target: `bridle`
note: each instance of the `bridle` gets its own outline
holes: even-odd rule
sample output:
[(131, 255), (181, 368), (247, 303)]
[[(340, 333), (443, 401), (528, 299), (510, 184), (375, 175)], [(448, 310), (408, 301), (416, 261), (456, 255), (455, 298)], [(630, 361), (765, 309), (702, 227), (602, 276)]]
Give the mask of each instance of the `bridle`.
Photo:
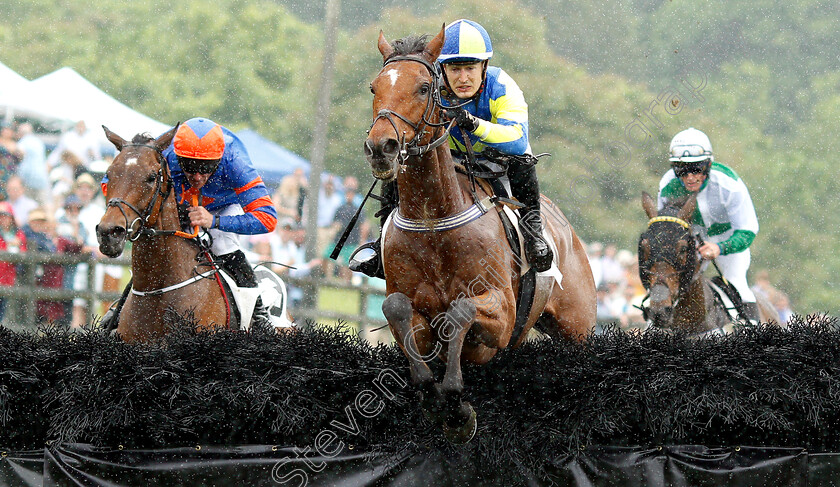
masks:
[[(387, 109), (383, 109), (378, 112), (369, 129), (368, 134), (379, 119), (385, 119), (390, 123), (396, 133), (400, 148), (398, 155), (399, 165), (404, 165), (410, 156), (421, 156), (445, 143), (448, 139), (450, 130), (455, 125), (455, 120), (448, 122), (431, 122), (431, 116), (435, 110), (442, 111), (444, 107), (442, 103), (440, 86), (442, 74), (433, 64), (418, 56), (401, 55), (393, 57), (384, 62), (383, 68), (389, 64), (400, 61), (410, 61), (419, 63), (426, 67), (432, 77), (432, 84), (426, 106), (421, 120), (416, 123), (397, 112)], [(421, 145), (421, 141), (427, 130), (420, 130), (423, 125), (427, 127), (446, 127), (443, 134), (438, 138), (425, 145)], [(406, 143), (406, 135), (404, 130), (401, 135), (394, 118), (398, 118), (411, 127), (414, 131), (414, 137)]]
[[(673, 302), (672, 307), (676, 308), (681, 296), (686, 294), (689, 286), (700, 276), (697, 258), (697, 240), (691, 233), (691, 224), (679, 218), (668, 216), (658, 216), (649, 220), (647, 229), (640, 239), (640, 244), (647, 237), (649, 242), (654, 240), (651, 226), (658, 223), (663, 224), (676, 225), (683, 228), (676, 231), (682, 233), (677, 240), (682, 240), (687, 238), (688, 246), (686, 250), (688, 257), (686, 263), (681, 266), (677, 261), (676, 256), (673, 257), (662, 252), (655, 252), (652, 245), (650, 249), (650, 256), (643, 262), (639, 261), (639, 270), (642, 283), (647, 289), (651, 289), (658, 284), (667, 285), (659, 279), (655, 282), (649, 283), (652, 264), (663, 261), (679, 271), (679, 287), (677, 295)], [(646, 319), (649, 308), (643, 305), (642, 309)], [(641, 247), (637, 255), (642, 256)], [(643, 304), (647, 299), (649, 295), (643, 299)]]
[[(127, 239), (132, 242), (144, 236), (174, 235), (186, 238), (194, 238), (197, 234), (197, 228), (195, 233), (190, 234), (177, 230), (159, 230), (152, 227), (156, 222), (149, 221), (160, 198), (157, 210), (158, 216), (165, 201), (172, 191), (173, 182), (166, 169), (166, 161), (162, 154), (162, 150), (154, 145), (139, 143), (128, 143), (121, 147), (146, 147), (155, 151), (160, 166), (157, 174), (153, 198), (142, 212), (135, 206), (121, 198), (112, 198), (108, 201), (107, 206), (117, 208), (123, 216), (126, 223)], [(138, 215), (130, 224), (125, 208), (128, 208)]]

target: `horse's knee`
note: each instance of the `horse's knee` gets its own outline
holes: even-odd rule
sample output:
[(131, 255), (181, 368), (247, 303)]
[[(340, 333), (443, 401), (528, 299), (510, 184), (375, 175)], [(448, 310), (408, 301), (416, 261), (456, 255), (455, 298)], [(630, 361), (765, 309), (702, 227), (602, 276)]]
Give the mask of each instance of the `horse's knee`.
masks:
[(451, 303), (448, 312), (449, 316), (454, 320), (462, 324), (467, 324), (472, 322), (476, 319), (477, 309), (475, 304), (472, 300), (465, 298), (459, 298)]
[(399, 323), (403, 323), (410, 320), (413, 313), (410, 300), (404, 293), (392, 293), (385, 299), (382, 305), (382, 310), (384, 315), (389, 322)]

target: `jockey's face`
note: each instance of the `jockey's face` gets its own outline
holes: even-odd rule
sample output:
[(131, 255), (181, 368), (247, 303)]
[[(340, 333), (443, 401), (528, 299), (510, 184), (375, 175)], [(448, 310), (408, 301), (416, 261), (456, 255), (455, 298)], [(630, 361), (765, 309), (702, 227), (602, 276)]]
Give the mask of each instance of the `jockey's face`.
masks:
[(685, 188), (690, 192), (695, 192), (699, 191), (702, 185), (706, 178), (706, 175), (699, 173), (688, 173), (680, 178)]
[(456, 64), (451, 63), (443, 64), (444, 72), (450, 87), (456, 96), (460, 99), (467, 99), (473, 97), (478, 91), (482, 83), (483, 63), (480, 61), (475, 63), (463, 64), (460, 63)]
[(192, 173), (184, 172), (185, 175), (192, 188), (199, 190), (204, 186), (212, 175), (213, 174)]
[(216, 159), (212, 160), (194, 159), (183, 157), (178, 158), (181, 169), (192, 187), (196, 189), (201, 189), (206, 183), (219, 166), (220, 160)]

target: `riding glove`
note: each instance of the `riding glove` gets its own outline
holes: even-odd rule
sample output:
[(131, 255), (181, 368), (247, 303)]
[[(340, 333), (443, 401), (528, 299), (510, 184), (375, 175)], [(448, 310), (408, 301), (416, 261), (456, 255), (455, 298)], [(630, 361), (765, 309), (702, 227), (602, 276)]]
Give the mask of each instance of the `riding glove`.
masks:
[(455, 120), (458, 126), (470, 132), (474, 132), (478, 128), (479, 120), (464, 109), (459, 107), (455, 107), (453, 108), (448, 108), (445, 112), (447, 117), (451, 120)]

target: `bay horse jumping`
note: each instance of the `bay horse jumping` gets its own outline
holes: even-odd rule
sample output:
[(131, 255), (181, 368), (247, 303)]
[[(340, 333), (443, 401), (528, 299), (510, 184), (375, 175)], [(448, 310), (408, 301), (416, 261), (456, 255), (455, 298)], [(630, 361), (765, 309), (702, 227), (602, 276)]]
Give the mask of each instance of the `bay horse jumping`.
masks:
[(131, 268), (133, 276), (132, 291), (128, 296), (120, 314), (117, 332), (122, 339), (131, 342), (152, 340), (166, 334), (165, 311), (174, 310), (180, 314), (193, 313), (200, 328), (214, 329), (228, 326), (229, 312), (213, 268), (198, 263), (207, 260), (189, 234), (182, 233), (169, 168), (161, 152), (170, 145), (177, 126), (156, 139), (143, 134), (137, 135), (129, 142), (102, 126), (108, 139), (119, 151), (107, 170), (107, 209), (96, 229), (101, 253), (112, 258), (121, 255), (127, 240), (133, 241)]
[[(717, 297), (712, 287), (712, 280), (703, 275), (703, 263), (697, 252), (698, 244), (697, 239), (692, 232), (690, 222), (695, 211), (697, 195), (693, 194), (683, 201), (677, 201), (667, 205), (657, 212), (657, 204), (648, 193), (642, 192), (642, 206), (649, 219), (646, 231), (640, 236), (638, 249), (640, 278), (645, 288), (649, 290), (649, 306), (642, 308), (650, 324), (659, 328), (684, 331), (690, 335), (719, 334), (731, 332), (735, 325), (725, 305)], [(761, 323), (779, 322), (779, 315), (770, 302), (763, 296), (756, 294)]]
[[(491, 196), (489, 188), (477, 183), (473, 191), (469, 178), (457, 170), (446, 139), (452, 124), (443, 120), (440, 96), (441, 75), (435, 64), (444, 42), (444, 29), (427, 43), (425, 36), (400, 39), (392, 46), (380, 31), (378, 47), (385, 64), (371, 84), (373, 99), (373, 121), (363, 148), (375, 178), (396, 182), (401, 203), (390, 218), (403, 222), (383, 228), (382, 250), (387, 296), (382, 308), (394, 337), (408, 359), (411, 377), (420, 390), (422, 407), (428, 418), (444, 428), (448, 440), (459, 444), (470, 440), (476, 429), (476, 415), (471, 405), (463, 400), (462, 362), (484, 365), (502, 348), (519, 345), (534, 324), (551, 337), (580, 341), (595, 327), (596, 302), (594, 281), (584, 248), (563, 214), (543, 195), (543, 220), (554, 247), (554, 260), (563, 280), (550, 280), (542, 306), (537, 303), (522, 331), (515, 336), (516, 298), (526, 263), (512, 253), (506, 239), (498, 204), (481, 205)], [(427, 361), (439, 357), (446, 365), (442, 381), (437, 383)]]

